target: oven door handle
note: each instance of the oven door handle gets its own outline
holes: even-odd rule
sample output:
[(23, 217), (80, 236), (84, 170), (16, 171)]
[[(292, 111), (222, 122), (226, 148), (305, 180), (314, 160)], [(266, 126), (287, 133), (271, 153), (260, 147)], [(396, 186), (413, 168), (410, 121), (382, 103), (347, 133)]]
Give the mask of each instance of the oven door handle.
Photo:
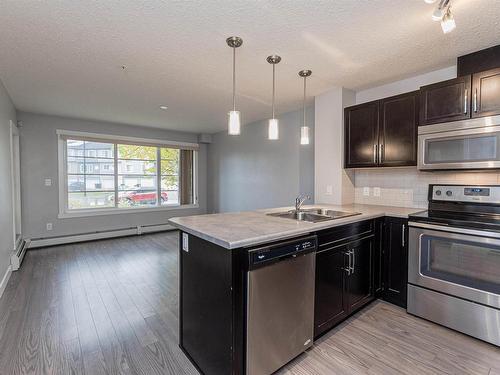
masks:
[(414, 227), (439, 231), (468, 235), (484, 237), (491, 238), (496, 238), (500, 239), (500, 232), (494, 232), (482, 230), (468, 229), (467, 228), (453, 227), (445, 225), (440, 225), (432, 224), (417, 222), (409, 222), (409, 227)]

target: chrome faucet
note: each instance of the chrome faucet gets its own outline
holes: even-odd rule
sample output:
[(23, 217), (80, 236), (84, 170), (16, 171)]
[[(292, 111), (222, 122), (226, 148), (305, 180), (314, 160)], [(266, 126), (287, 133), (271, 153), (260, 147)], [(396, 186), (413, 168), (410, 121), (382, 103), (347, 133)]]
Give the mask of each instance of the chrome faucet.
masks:
[(298, 212), (300, 211), (301, 207), (305, 201), (310, 199), (312, 198), (308, 195), (306, 195), (300, 194), (295, 200), (295, 211)]

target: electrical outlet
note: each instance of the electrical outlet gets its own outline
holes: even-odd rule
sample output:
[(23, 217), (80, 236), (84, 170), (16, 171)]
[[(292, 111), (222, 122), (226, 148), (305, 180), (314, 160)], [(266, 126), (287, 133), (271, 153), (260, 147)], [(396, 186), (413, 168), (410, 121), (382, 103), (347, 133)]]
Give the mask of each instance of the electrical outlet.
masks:
[(46, 178), (44, 182), (45, 186), (49, 187), (52, 186), (52, 180), (50, 178)]
[(331, 185), (327, 185), (326, 188), (326, 195), (332, 195), (333, 193), (333, 186)]
[(368, 187), (364, 187), (363, 190), (363, 196), (370, 196), (370, 188)]
[(373, 195), (376, 197), (380, 197), (381, 193), (381, 191), (380, 187), (374, 187), (373, 190)]
[(53, 224), (51, 223), (46, 223), (46, 229), (47, 231), (51, 231), (53, 228)]

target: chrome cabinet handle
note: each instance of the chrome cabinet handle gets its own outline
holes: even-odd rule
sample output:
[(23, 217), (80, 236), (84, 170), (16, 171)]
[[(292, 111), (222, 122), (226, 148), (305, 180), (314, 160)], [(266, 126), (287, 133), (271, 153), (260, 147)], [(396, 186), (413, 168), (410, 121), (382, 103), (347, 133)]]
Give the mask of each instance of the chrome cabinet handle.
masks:
[(373, 160), (374, 164), (377, 164), (377, 154), (378, 146), (379, 145), (375, 144), (373, 146)]
[(469, 90), (465, 89), (464, 100), (464, 114), (467, 114), (467, 110), (468, 98), (468, 91)]
[(384, 151), (384, 146), (382, 143), (379, 147), (379, 163), (383, 163)]
[(477, 112), (478, 110), (477, 95), (477, 89), (475, 89), (474, 96), (474, 112)]
[(403, 224), (402, 227), (402, 247), (406, 246), (405, 245), (405, 224)]
[(343, 254), (348, 256), (348, 266), (346, 267), (341, 268), (348, 273), (347, 274), (347, 275), (351, 275), (351, 255), (350, 251), (348, 252), (344, 252)]
[(352, 254), (352, 274), (354, 274), (355, 270), (355, 250), (353, 249), (351, 250)]

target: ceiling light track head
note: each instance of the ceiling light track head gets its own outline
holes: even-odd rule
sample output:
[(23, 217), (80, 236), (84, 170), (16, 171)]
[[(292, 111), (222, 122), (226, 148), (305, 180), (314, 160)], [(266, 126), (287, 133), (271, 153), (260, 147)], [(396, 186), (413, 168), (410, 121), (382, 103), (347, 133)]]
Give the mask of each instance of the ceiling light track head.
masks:
[(243, 43), (243, 39), (237, 36), (232, 36), (226, 39), (226, 41), (229, 47), (233, 48), (237, 48), (241, 46)]
[(278, 64), (281, 60), (281, 57), (277, 55), (271, 55), (266, 58), (267, 62), (274, 65), (274, 64)]
[(302, 70), (297, 74), (301, 77), (305, 77), (304, 78), (311, 76), (312, 72), (311, 70)]

